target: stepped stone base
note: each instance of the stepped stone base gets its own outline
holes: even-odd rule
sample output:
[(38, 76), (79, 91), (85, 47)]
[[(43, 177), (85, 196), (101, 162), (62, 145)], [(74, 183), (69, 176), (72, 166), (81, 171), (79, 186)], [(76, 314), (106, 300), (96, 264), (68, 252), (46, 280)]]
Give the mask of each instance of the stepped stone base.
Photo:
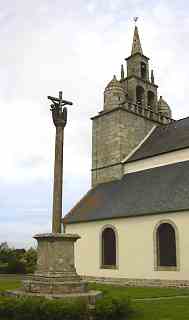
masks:
[(17, 290), (13, 291), (9, 291), (3, 292), (4, 297), (5, 296), (20, 297), (43, 297), (49, 299), (62, 299), (70, 301), (71, 300), (80, 300), (84, 301), (90, 305), (95, 305), (96, 301), (102, 297), (102, 293), (99, 291), (91, 291), (84, 293), (78, 293), (60, 294), (34, 293), (28, 292), (30, 293), (25, 292), (21, 290)]
[(51, 298), (78, 298), (80, 297), (86, 299), (89, 303), (93, 302), (100, 296), (100, 292), (89, 292), (87, 282), (81, 279), (81, 278), (76, 272), (74, 261), (74, 242), (81, 238), (77, 235), (73, 234), (55, 234), (52, 233), (48, 234), (40, 234), (33, 236), (38, 242), (38, 250), (37, 269), (35, 273), (31, 278), (23, 280), (23, 287), (22, 291), (15, 291), (11, 293), (15, 295), (43, 296)]
[(23, 283), (23, 287), (25, 292), (38, 293), (56, 294), (71, 293), (82, 293), (87, 292), (87, 282), (85, 281), (80, 280), (76, 281), (67, 281), (63, 280), (60, 278), (57, 279), (48, 277), (41, 277), (40, 279), (36, 279), (35, 275), (31, 280), (24, 280)]

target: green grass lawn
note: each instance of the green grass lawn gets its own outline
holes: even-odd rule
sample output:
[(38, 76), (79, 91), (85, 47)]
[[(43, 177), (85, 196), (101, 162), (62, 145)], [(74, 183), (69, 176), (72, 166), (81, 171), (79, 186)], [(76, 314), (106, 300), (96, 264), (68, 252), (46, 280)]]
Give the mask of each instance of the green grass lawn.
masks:
[[(131, 319), (136, 320), (189, 320), (189, 289), (169, 288), (131, 288), (112, 286), (113, 285), (90, 284), (90, 288), (100, 290), (104, 292), (104, 294), (109, 294), (117, 296), (121, 296), (130, 297), (133, 307), (135, 311)], [(141, 301), (134, 301), (134, 299), (141, 298), (157, 298), (160, 297), (172, 297), (172, 299), (161, 300)], [(186, 296), (183, 298), (177, 298), (174, 296)]]
[(0, 291), (11, 290), (19, 288), (21, 286), (21, 282), (20, 280), (6, 279), (0, 279)]
[(165, 297), (189, 295), (189, 288), (133, 288), (119, 287), (111, 285), (101, 284), (96, 284), (92, 283), (91, 285), (90, 283), (90, 288), (94, 290), (98, 290), (102, 291), (106, 294), (107, 293), (114, 294), (118, 296), (127, 296), (131, 298), (131, 299), (144, 298)]
[[(113, 285), (90, 284), (90, 289), (102, 290), (105, 295), (110, 295), (130, 297), (133, 306), (135, 311), (131, 319), (134, 320), (189, 320), (189, 289), (165, 288), (131, 288), (112, 286)], [(0, 279), (0, 291), (7, 290), (15, 289), (21, 287), (21, 281), (17, 280), (12, 280)], [(136, 301), (133, 299), (142, 298), (153, 298), (156, 297), (172, 297), (172, 299), (161, 300), (141, 301)], [(174, 297), (176, 296), (185, 296), (184, 298)]]
[(157, 301), (133, 302), (133, 306), (135, 310), (135, 313), (131, 319), (134, 320), (188, 320), (189, 318), (189, 297), (185, 296), (187, 297), (181, 298), (175, 298), (168, 300), (161, 301)]

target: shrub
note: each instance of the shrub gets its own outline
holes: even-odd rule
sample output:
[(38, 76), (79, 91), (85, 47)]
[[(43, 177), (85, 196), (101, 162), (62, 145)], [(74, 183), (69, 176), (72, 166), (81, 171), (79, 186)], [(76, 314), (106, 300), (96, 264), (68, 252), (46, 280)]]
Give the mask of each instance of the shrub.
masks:
[(7, 271), (8, 263), (0, 263), (0, 273), (7, 273)]
[(35, 269), (36, 269), (37, 257), (37, 250), (36, 250), (32, 248), (31, 248), (27, 250), (24, 255), (24, 259), (26, 267), (26, 273), (34, 273)]
[(27, 251), (24, 249), (19, 249), (9, 248), (8, 244), (5, 242), (0, 244), (0, 273), (32, 273), (35, 271), (37, 259), (37, 250), (33, 248), (28, 249)]
[(15, 307), (15, 303), (14, 299), (4, 298), (4, 297), (0, 299), (0, 319), (13, 319), (13, 316)]
[(52, 300), (50, 304), (46, 301), (47, 304), (45, 310), (45, 319), (58, 320), (83, 320), (88, 319), (88, 308), (87, 303), (81, 300), (70, 301), (56, 300)]
[(71, 301), (54, 300), (50, 300), (43, 298), (27, 298), (29, 297), (21, 298), (13, 298), (1, 297), (0, 302), (0, 319), (7, 320), (35, 320), (33, 319), (42, 320), (88, 320), (88, 311), (87, 304), (83, 301)]
[(128, 300), (124, 298), (115, 298), (108, 296), (99, 300), (98, 300), (94, 309), (89, 309), (87, 303), (82, 300), (65, 300), (57, 299), (51, 300), (43, 298), (32, 297), (13, 298), (15, 297), (0, 297), (0, 319), (5, 320), (73, 320), (87, 320), (91, 319), (90, 315), (95, 320), (127, 320), (131, 312), (131, 308), (130, 304)]
[(127, 298), (123, 297), (116, 297), (106, 296), (106, 297), (97, 301), (96, 306), (94, 312), (94, 316), (95, 320), (120, 320), (124, 319), (124, 320), (128, 319), (130, 315), (132, 312), (132, 310), (130, 302)]

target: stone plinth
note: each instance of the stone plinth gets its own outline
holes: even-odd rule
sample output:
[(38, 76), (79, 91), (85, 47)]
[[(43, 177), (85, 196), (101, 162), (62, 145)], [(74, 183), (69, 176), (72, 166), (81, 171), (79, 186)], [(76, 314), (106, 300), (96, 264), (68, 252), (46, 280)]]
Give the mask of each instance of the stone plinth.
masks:
[[(85, 301), (87, 303), (91, 305), (95, 305), (96, 301), (102, 298), (102, 293), (99, 291), (91, 291), (83, 293), (74, 293), (64, 294), (66, 293), (60, 294), (51, 294), (45, 293), (47, 294), (41, 293), (37, 293), (25, 292), (20, 290), (16, 290), (14, 291), (9, 291), (3, 292), (3, 296), (22, 297), (43, 297), (49, 299), (63, 299), (64, 301), (77, 300)], [(0, 294), (1, 296), (1, 292)]]
[(28, 293), (52, 294), (83, 293), (87, 292), (87, 283), (80, 278), (76, 272), (74, 261), (74, 244), (80, 237), (74, 234), (68, 234), (52, 233), (48, 234), (40, 234), (33, 236), (38, 242), (38, 252), (37, 269), (33, 277), (29, 280), (23, 280), (24, 291)]

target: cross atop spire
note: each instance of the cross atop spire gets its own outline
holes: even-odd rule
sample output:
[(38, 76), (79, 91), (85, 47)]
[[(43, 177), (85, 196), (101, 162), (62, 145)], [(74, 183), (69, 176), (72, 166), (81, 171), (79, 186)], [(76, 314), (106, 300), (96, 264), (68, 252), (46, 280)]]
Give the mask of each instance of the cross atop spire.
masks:
[(132, 49), (131, 55), (133, 55), (137, 53), (139, 53), (143, 55), (143, 53), (141, 45), (139, 36), (138, 27), (135, 25), (133, 40)]

